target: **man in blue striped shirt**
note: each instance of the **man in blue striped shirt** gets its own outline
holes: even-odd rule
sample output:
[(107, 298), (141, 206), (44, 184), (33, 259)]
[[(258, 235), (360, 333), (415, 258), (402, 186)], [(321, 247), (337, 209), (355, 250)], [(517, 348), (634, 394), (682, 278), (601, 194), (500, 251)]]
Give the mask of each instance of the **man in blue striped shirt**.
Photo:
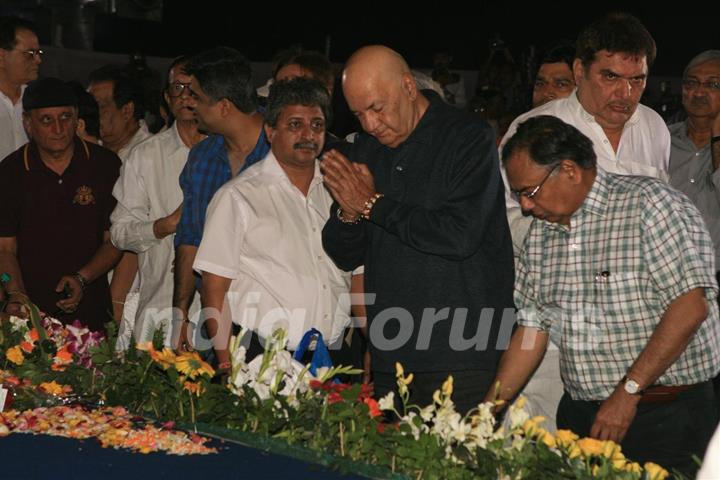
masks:
[[(202, 237), (207, 207), (216, 191), (225, 183), (247, 167), (262, 159), (270, 149), (263, 130), (263, 116), (258, 110), (257, 98), (253, 84), (250, 64), (245, 57), (235, 50), (227, 47), (218, 47), (198, 54), (189, 60), (185, 70), (192, 77), (188, 87), (200, 129), (213, 134), (190, 150), (187, 163), (180, 176), (180, 185), (183, 191), (183, 202), (181, 218), (176, 230), (175, 281), (173, 296), (173, 308), (182, 315), (174, 322), (182, 322), (179, 343), (180, 350), (187, 347), (187, 333), (188, 311), (197, 287), (192, 265)], [(208, 331), (211, 336), (216, 332)]]

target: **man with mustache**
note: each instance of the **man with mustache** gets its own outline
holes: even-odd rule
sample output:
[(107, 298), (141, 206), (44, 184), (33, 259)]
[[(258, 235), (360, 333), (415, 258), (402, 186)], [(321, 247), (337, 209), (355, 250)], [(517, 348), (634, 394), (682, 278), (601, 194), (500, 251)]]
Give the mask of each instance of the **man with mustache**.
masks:
[[(623, 13), (612, 13), (592, 23), (581, 32), (577, 39), (573, 73), (578, 88), (568, 97), (548, 102), (518, 117), (509, 128), (501, 144), (501, 149), (514, 134), (519, 124), (532, 117), (543, 115), (552, 115), (575, 127), (592, 141), (598, 165), (607, 172), (628, 175), (645, 175), (668, 181), (667, 167), (670, 150), (670, 135), (662, 118), (651, 109), (639, 103), (646, 84), (648, 70), (656, 57), (656, 45), (651, 35), (637, 18)], [(551, 346), (543, 363), (523, 393), (528, 400), (527, 405), (532, 414), (548, 417), (547, 428), (554, 428), (555, 410), (562, 394), (562, 388), (558, 363), (558, 353), (551, 334)], [(506, 199), (508, 216), (516, 257), (520, 255), (532, 218), (512, 196), (506, 181)]]
[[(182, 202), (182, 191), (177, 180), (187, 160), (190, 149), (206, 137), (199, 131), (192, 107), (193, 103), (189, 90), (190, 77), (184, 70), (188, 57), (177, 57), (169, 68), (164, 95), (175, 120), (169, 128), (134, 147), (129, 154), (113, 193), (118, 202), (111, 218), (112, 223), (111, 232), (113, 244), (118, 248), (138, 254), (140, 280), (139, 301), (136, 315), (131, 318), (124, 317), (120, 329), (118, 348), (127, 348), (134, 328), (135, 338), (138, 342), (151, 341), (160, 321), (164, 326), (166, 343), (170, 345), (170, 309), (172, 305), (174, 248), (172, 240), (180, 217)], [(200, 302), (195, 302), (194, 314)]]
[(263, 351), (261, 345), (279, 326), (289, 331), (288, 349), (295, 351), (304, 333), (312, 327), (319, 329), (328, 345), (337, 341), (349, 322), (350, 303), (349, 299), (350, 275), (337, 268), (322, 248), (321, 231), (329, 216), (332, 199), (324, 186), (317, 157), (322, 152), (326, 125), (330, 115), (330, 98), (327, 89), (316, 79), (297, 77), (272, 84), (265, 114), (265, 131), (272, 149), (261, 161), (220, 188), (209, 205), (204, 233), (193, 267), (202, 274), (202, 298), (208, 321), (216, 322), (222, 327), (214, 339), (220, 365), (229, 360), (225, 351), (231, 321), (253, 331), (246, 357), (247, 361)]
[[(715, 269), (720, 268), (720, 200), (720, 174), (718, 170), (720, 163), (720, 50), (707, 50), (694, 57), (684, 70), (682, 85), (682, 102), (688, 118), (684, 121), (669, 126), (671, 137), (671, 150), (669, 166), (670, 184), (687, 195), (699, 209), (707, 225), (715, 246)], [(720, 376), (715, 381), (716, 396), (720, 397)]]

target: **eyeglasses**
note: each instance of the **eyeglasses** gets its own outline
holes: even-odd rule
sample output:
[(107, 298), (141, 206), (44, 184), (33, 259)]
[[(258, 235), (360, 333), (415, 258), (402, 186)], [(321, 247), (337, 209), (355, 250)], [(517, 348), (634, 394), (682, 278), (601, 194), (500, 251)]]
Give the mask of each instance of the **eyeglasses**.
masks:
[(520, 190), (511, 190), (511, 193), (516, 196), (519, 201), (523, 197), (531, 200), (537, 195), (543, 185), (558, 168), (562, 164), (558, 163), (552, 168), (539, 184), (533, 187), (528, 187), (524, 189)]
[(191, 91), (190, 87), (191, 83), (173, 82), (168, 87), (168, 95), (171, 97), (177, 97), (181, 96), (186, 89), (189, 96)]
[(706, 89), (711, 90), (720, 91), (720, 81), (711, 81), (701, 82), (695, 79), (684, 79), (682, 82), (683, 87), (689, 90), (695, 90), (701, 86)]
[(33, 49), (23, 50), (13, 49), (19, 51), (25, 56), (27, 60), (33, 60), (36, 58), (40, 59), (45, 52), (41, 49)]

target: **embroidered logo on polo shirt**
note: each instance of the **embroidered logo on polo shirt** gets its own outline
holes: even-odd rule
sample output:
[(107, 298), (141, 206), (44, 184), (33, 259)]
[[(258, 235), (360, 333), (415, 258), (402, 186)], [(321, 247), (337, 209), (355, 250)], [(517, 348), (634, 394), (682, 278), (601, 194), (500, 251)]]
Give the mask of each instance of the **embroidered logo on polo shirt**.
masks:
[(93, 204), (95, 203), (95, 198), (91, 187), (83, 185), (78, 188), (75, 195), (73, 202), (75, 204), (84, 205), (82, 206)]

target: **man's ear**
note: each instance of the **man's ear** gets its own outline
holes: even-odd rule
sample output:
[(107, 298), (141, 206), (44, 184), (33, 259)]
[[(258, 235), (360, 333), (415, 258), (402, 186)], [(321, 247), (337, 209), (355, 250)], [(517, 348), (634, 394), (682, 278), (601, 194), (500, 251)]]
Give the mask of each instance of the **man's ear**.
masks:
[(411, 72), (403, 73), (402, 84), (403, 89), (413, 101), (417, 98), (418, 91), (416, 82)]
[(577, 58), (573, 61), (573, 74), (576, 84), (580, 82), (585, 76), (585, 69), (582, 63), (581, 59)]
[(76, 131), (77, 134), (84, 133), (86, 132), (86, 124), (83, 118), (78, 118), (77, 124)]
[(582, 168), (576, 163), (570, 160), (563, 160), (560, 167), (562, 171), (573, 184), (578, 184), (582, 182)]
[(271, 126), (266, 123), (265, 123), (263, 127), (265, 131), (265, 134), (267, 138), (269, 143), (272, 144), (273, 136), (274, 138), (275, 130)]
[(127, 103), (121, 107), (121, 111), (123, 116), (126, 120), (131, 120), (134, 116), (135, 105), (132, 101)]

